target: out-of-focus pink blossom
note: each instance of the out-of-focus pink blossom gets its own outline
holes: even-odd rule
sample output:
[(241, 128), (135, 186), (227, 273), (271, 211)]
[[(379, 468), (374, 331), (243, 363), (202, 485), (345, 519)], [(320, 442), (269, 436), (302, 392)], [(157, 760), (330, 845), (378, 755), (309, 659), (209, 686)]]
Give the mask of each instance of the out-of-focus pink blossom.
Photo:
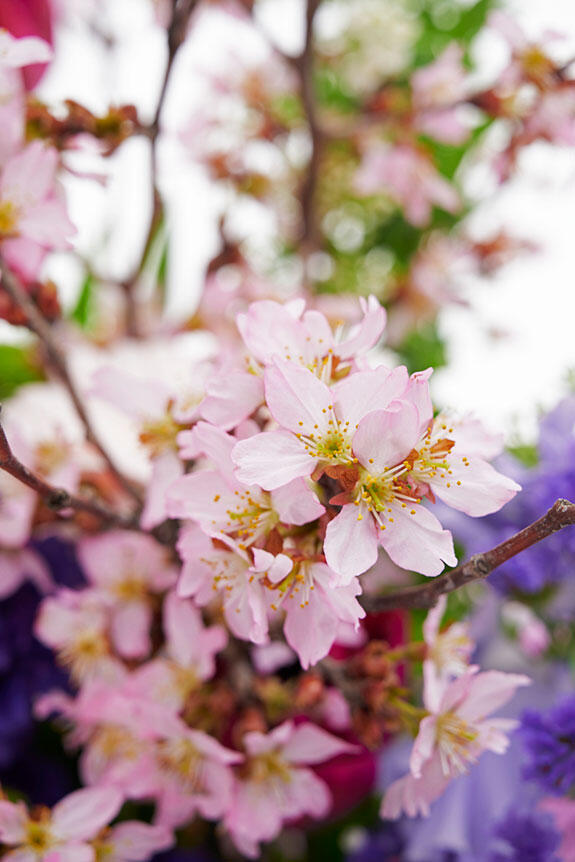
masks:
[(387, 790), (382, 803), (381, 815), (386, 819), (397, 819), (403, 812), (410, 816), (429, 815), (429, 805), (441, 795), (450, 781), (467, 771), (483, 752), (488, 750), (501, 754), (505, 752), (509, 743), (507, 735), (518, 723), (512, 719), (490, 718), (491, 713), (505, 704), (513, 695), (518, 687), (531, 684), (527, 676), (493, 671), (478, 673), (478, 668), (472, 666), (461, 676), (445, 686), (441, 698), (437, 700), (435, 690), (424, 689), (424, 702), (429, 714), (422, 719), (410, 758), (410, 773), (392, 784)]
[(183, 707), (188, 697), (203, 681), (211, 678), (215, 671), (215, 655), (226, 646), (227, 634), (223, 626), (204, 627), (200, 611), (188, 600), (181, 598), (171, 591), (164, 600), (163, 623), (165, 638), (165, 654), (141, 666), (132, 676), (130, 687), (131, 691), (140, 690), (142, 694), (178, 711)]
[(52, 860), (59, 862), (93, 862), (95, 855), (91, 842), (102, 828), (116, 816), (124, 800), (118, 790), (108, 787), (78, 790), (62, 799), (53, 809), (49, 817), (41, 820), (31, 818), (23, 803), (14, 804), (6, 800), (0, 800), (0, 842), (10, 848), (3, 858), (9, 862), (30, 862)]
[(78, 544), (78, 556), (87, 578), (98, 591), (110, 612), (112, 641), (119, 654), (127, 658), (143, 658), (148, 654), (150, 647), (150, 627), (152, 615), (152, 598), (155, 593), (163, 592), (175, 584), (177, 575), (175, 569), (171, 566), (167, 552), (150, 537), (126, 531), (113, 531), (96, 536), (83, 538)]
[(449, 212), (457, 212), (461, 206), (461, 201), (458, 193), (452, 185), (438, 173), (429, 156), (421, 151), (407, 145), (387, 146), (382, 144), (369, 147), (354, 178), (354, 188), (361, 195), (388, 194), (403, 209), (406, 219), (417, 227), (425, 227), (430, 221), (432, 206), (435, 205)]
[(417, 69), (412, 76), (411, 81), (415, 114), (415, 127), (421, 132), (446, 143), (457, 145), (463, 143), (469, 135), (469, 129), (462, 120), (459, 103), (464, 99), (467, 93), (467, 76), (462, 63), (463, 51), (457, 43), (451, 43), (441, 55), (430, 65)]
[(551, 641), (551, 636), (545, 625), (528, 606), (518, 602), (505, 602), (502, 611), (502, 619), (516, 631), (521, 648), (529, 658), (535, 658), (545, 652)]
[(96, 853), (107, 862), (146, 862), (155, 854), (172, 846), (175, 840), (171, 831), (160, 826), (149, 825), (138, 821), (125, 821), (111, 828), (104, 837), (94, 842)]
[(340, 754), (355, 752), (356, 747), (309, 723), (295, 725), (291, 722), (285, 722), (268, 733), (250, 732), (245, 735), (246, 764), (244, 777), (235, 779), (231, 804), (224, 817), (224, 825), (239, 850), (249, 858), (258, 858), (260, 842), (269, 841), (278, 835), (284, 822), (308, 815), (318, 819), (327, 815), (331, 805), (331, 796), (327, 786), (309, 767), (326, 761)]
[(41, 642), (57, 651), (59, 660), (69, 669), (72, 676), (76, 681), (97, 678), (116, 680), (125, 673), (123, 665), (111, 652), (109, 636), (109, 617), (101, 599), (92, 591), (75, 592), (68, 590), (61, 590), (56, 596), (47, 598), (42, 603), (35, 625), (35, 634)]
[(427, 650), (423, 665), (424, 683), (428, 702), (433, 705), (434, 710), (438, 707), (446, 682), (453, 678), (463, 675), (468, 670), (470, 656), (475, 646), (469, 636), (467, 624), (460, 622), (452, 623), (448, 628), (441, 632), (439, 627), (447, 605), (447, 598), (441, 595), (435, 607), (428, 612), (423, 628), (424, 638)]
[(4, 166), (0, 178), (0, 243), (7, 262), (26, 278), (31, 280), (35, 278), (46, 251), (69, 248), (69, 239), (76, 232), (67, 215), (65, 203), (56, 184), (57, 153), (39, 141), (34, 141), (23, 150), (10, 158)]

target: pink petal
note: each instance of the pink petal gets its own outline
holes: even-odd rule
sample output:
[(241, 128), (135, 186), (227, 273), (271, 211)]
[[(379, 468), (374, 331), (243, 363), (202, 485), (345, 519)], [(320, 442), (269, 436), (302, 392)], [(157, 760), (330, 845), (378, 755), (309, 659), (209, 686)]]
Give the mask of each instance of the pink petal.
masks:
[(112, 787), (82, 789), (74, 792), (63, 799), (53, 808), (52, 819), (53, 831), (60, 839), (81, 841), (93, 838), (101, 828), (108, 824), (118, 814), (123, 802), (123, 796), (119, 791)]
[(168, 490), (183, 473), (184, 466), (174, 451), (166, 451), (152, 460), (152, 476), (147, 485), (145, 505), (141, 518), (141, 525), (144, 530), (151, 530), (166, 519), (168, 515), (168, 507), (167, 496)]
[(493, 670), (477, 674), (472, 679), (468, 694), (465, 700), (459, 707), (457, 711), (460, 716), (468, 721), (475, 722), (481, 720), (508, 702), (514, 694), (517, 688), (531, 684), (530, 678), (525, 675), (501, 672)]
[(335, 351), (338, 357), (342, 359), (351, 359), (368, 351), (377, 343), (385, 327), (387, 314), (375, 296), (368, 296), (367, 302), (362, 296), (360, 300), (364, 314), (362, 321), (342, 343), (338, 345)]
[(339, 514), (328, 524), (324, 545), (324, 551), (328, 566), (339, 576), (336, 583), (343, 584), (350, 583), (353, 578), (368, 570), (376, 562), (378, 553), (378, 543), (377, 528), (369, 511), (365, 505), (357, 506), (353, 504), (344, 505)]
[(370, 413), (362, 419), (352, 441), (353, 451), (365, 468), (373, 475), (377, 475), (402, 462), (418, 442), (419, 433), (419, 418), (417, 410), (414, 405), (407, 401), (396, 401), (386, 410), (380, 410)]
[(446, 476), (444, 472), (436, 471), (435, 477), (429, 480), (429, 485), (437, 496), (447, 504), (475, 518), (497, 511), (514, 496), (522, 488), (515, 481), (498, 472), (487, 462), (478, 457), (472, 457), (464, 463), (457, 446), (449, 456), (450, 471)]
[(430, 760), (434, 751), (437, 732), (437, 720), (436, 716), (427, 716), (421, 720), (417, 736), (413, 746), (410, 758), (410, 770), (412, 775), (416, 778), (420, 778), (422, 773), (423, 766)]
[(266, 369), (264, 377), (266, 401), (275, 420), (282, 426), (295, 433), (313, 434), (327, 431), (333, 397), (328, 387), (306, 368), (293, 363), (276, 361), (274, 365)]
[(175, 840), (172, 832), (160, 826), (153, 826), (135, 821), (128, 821), (114, 827), (110, 836), (112, 849), (110, 855), (106, 855), (107, 862), (146, 862), (154, 853), (171, 847)]
[(257, 376), (244, 372), (227, 372), (218, 374), (209, 381), (206, 386), (206, 396), (200, 406), (201, 416), (209, 422), (227, 430), (233, 428), (248, 417), (259, 407), (263, 400), (263, 381)]
[(333, 392), (337, 402), (336, 412), (340, 419), (349, 420), (352, 428), (356, 425), (369, 413), (387, 408), (391, 401), (401, 397), (405, 390), (408, 382), (407, 369), (402, 365), (392, 370), (380, 365), (377, 369), (358, 372), (350, 375), (333, 387)]
[(309, 455), (301, 442), (291, 434), (281, 431), (274, 431), (262, 433), (238, 442), (232, 453), (232, 459), (237, 466), (236, 475), (240, 482), (250, 485), (256, 484), (267, 490), (273, 490), (287, 484), (297, 478), (310, 475), (314, 469), (317, 459)]
[(165, 412), (171, 393), (170, 388), (158, 379), (143, 377), (117, 368), (113, 366), (105, 366), (94, 373), (89, 393), (95, 395), (113, 404), (123, 412), (140, 419), (144, 418), (148, 419), (161, 416)]
[(389, 518), (385, 521), (386, 530), (379, 530), (379, 540), (393, 561), (401, 567), (429, 576), (439, 575), (444, 567), (444, 562), (450, 565), (456, 565), (457, 559), (454, 553), (451, 533), (441, 527), (440, 523), (432, 513), (421, 506), (414, 504), (412, 508), (403, 509), (396, 503), (391, 506), (393, 521)]
[(392, 784), (385, 793), (381, 808), (381, 815), (383, 819), (397, 820), (404, 812), (408, 817), (429, 816), (431, 803), (441, 796), (451, 779), (443, 774), (439, 757), (435, 756), (423, 766), (421, 778), (416, 778), (410, 773)]
[(134, 600), (119, 604), (113, 609), (111, 630), (112, 640), (119, 654), (123, 657), (129, 659), (143, 659), (149, 654), (151, 646), (150, 635), (150, 628), (152, 616), (151, 608), (147, 601)]
[(273, 509), (278, 513), (282, 523), (289, 525), (302, 525), (318, 519), (326, 510), (303, 478), (293, 480), (293, 481), (273, 491), (271, 495)]
[(354, 753), (358, 752), (358, 747), (328, 733), (310, 722), (306, 722), (297, 726), (283, 750), (283, 755), (289, 762), (297, 765), (322, 763), (344, 753)]
[(0, 842), (7, 844), (19, 844), (24, 840), (26, 832), (26, 825), (29, 818), (26, 808), (23, 803), (14, 803), (4, 800), (0, 800)]

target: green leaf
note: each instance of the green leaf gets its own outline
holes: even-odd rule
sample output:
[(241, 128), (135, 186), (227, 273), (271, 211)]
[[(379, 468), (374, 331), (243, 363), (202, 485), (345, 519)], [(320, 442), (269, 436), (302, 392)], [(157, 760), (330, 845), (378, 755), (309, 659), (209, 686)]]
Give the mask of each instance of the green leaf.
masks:
[(88, 273), (85, 278), (76, 304), (71, 314), (71, 319), (75, 321), (83, 330), (88, 327), (92, 311), (93, 296), (95, 284), (95, 280), (92, 274)]
[(436, 325), (432, 323), (420, 329), (415, 330), (406, 337), (398, 350), (399, 355), (411, 373), (429, 367), (439, 368), (447, 364), (445, 345), (438, 332)]
[(24, 348), (12, 345), (0, 345), (0, 401), (10, 397), (20, 386), (44, 379), (41, 370), (35, 363), (28, 347)]

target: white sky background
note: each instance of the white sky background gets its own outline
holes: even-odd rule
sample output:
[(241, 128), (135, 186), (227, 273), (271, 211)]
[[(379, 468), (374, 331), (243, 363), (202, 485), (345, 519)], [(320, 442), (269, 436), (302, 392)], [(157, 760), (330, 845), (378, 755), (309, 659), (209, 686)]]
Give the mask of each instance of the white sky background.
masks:
[[(539, 243), (540, 253), (522, 256), (491, 279), (468, 286), (474, 311), (454, 307), (443, 312), (440, 326), (450, 346), (451, 366), (435, 375), (435, 397), (441, 404), (463, 410), (473, 410), (495, 428), (532, 436), (538, 407), (550, 407), (566, 392), (566, 368), (575, 368), (575, 150), (541, 145), (535, 145), (522, 155), (520, 177), (492, 196), (474, 218), (479, 229), (505, 226), (510, 233)], [(117, 38), (117, 46), (110, 52), (86, 34), (80, 23), (59, 33), (57, 61), (41, 87), (41, 96), (50, 102), (73, 97), (96, 111), (105, 111), (109, 103), (135, 102), (145, 120), (151, 117), (156, 103), (165, 55), (164, 39), (146, 0), (92, 0), (100, 26)], [(113, 177), (106, 189), (93, 182), (72, 179), (66, 182), (72, 217), (79, 229), (77, 248), (92, 259), (102, 246), (102, 225), (112, 227), (105, 255), (98, 256), (101, 272), (121, 277), (127, 274), (137, 260), (148, 224), (150, 200), (146, 141), (136, 139), (124, 145), (108, 167)], [(193, 309), (201, 286), (204, 266), (217, 248), (215, 222), (224, 198), (185, 154), (174, 136), (167, 136), (161, 150), (160, 185), (168, 202), (174, 249), (169, 272), (170, 310), (173, 315)], [(190, 106), (201, 101), (204, 84), (197, 68), (207, 68), (225, 41), (240, 55), (252, 56), (262, 52), (262, 43), (239, 22), (216, 15), (187, 41), (177, 61), (164, 116), (164, 127), (177, 133), (191, 119)], [(564, 58), (575, 56), (575, 5), (572, 0), (515, 0), (508, 5), (530, 36), (552, 29), (566, 35), (556, 49)], [(301, 0), (268, 0), (263, 5), (262, 23), (281, 39), (284, 50), (297, 52), (302, 36)], [(73, 292), (80, 271), (63, 257), (52, 261), (50, 273)], [(496, 70), (501, 59), (497, 44), (486, 38), (478, 47), (482, 61)], [(85, 157), (76, 159), (77, 167), (102, 170), (101, 164)], [(254, 220), (254, 230), (263, 226)], [(85, 0), (77, 8), (90, 4)]]

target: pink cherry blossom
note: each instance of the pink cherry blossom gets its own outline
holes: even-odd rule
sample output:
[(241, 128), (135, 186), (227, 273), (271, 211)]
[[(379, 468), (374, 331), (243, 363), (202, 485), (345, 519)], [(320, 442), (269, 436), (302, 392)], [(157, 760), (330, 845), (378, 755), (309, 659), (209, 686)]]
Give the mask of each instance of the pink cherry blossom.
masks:
[(219, 820), (230, 808), (233, 782), (233, 774), (229, 766), (243, 762), (243, 755), (224, 747), (211, 736), (203, 732), (189, 728), (182, 722), (175, 720), (163, 730), (159, 729), (156, 748), (157, 788), (155, 793), (157, 804), (156, 823), (161, 826), (172, 828), (186, 823), (196, 813), (207, 819)]
[(429, 611), (423, 626), (423, 634), (427, 650), (423, 665), (424, 683), (428, 702), (437, 708), (446, 683), (449, 679), (463, 675), (468, 670), (470, 657), (475, 645), (469, 636), (467, 623), (461, 622), (454, 622), (440, 633), (440, 624), (447, 606), (446, 596), (441, 596), (434, 608)]
[(530, 684), (529, 678), (523, 675), (491, 671), (478, 673), (478, 668), (472, 666), (462, 675), (445, 686), (441, 698), (437, 700), (435, 690), (424, 689), (424, 701), (429, 713), (421, 722), (410, 758), (410, 773), (392, 784), (384, 796), (381, 813), (385, 819), (396, 819), (404, 812), (410, 816), (429, 815), (429, 805), (442, 794), (449, 781), (466, 772), (486, 749), (502, 755), (510, 744), (506, 734), (518, 724), (515, 720), (489, 717), (491, 713), (506, 703), (518, 687)]
[(166, 550), (150, 537), (126, 531), (113, 531), (96, 536), (83, 538), (78, 545), (78, 556), (87, 577), (93, 586), (97, 588), (110, 610), (112, 640), (119, 654), (127, 658), (142, 658), (148, 654), (150, 647), (150, 627), (152, 611), (152, 598), (155, 593), (162, 592), (175, 584), (177, 575), (175, 570), (170, 564)]
[(411, 78), (414, 107), (416, 113), (415, 124), (418, 131), (444, 142), (455, 145), (463, 143), (469, 135), (470, 130), (463, 122), (457, 104), (463, 100), (467, 93), (467, 77), (462, 63), (463, 49), (455, 43), (451, 43), (439, 57), (432, 63), (415, 71)]
[(367, 299), (359, 298), (360, 305), (364, 318), (343, 337), (341, 332), (333, 333), (330, 324), (321, 312), (313, 310), (304, 311), (305, 304), (298, 300), (283, 305), (269, 300), (252, 303), (246, 313), (238, 315), (237, 323), (245, 344), (254, 358), (264, 366), (271, 365), (276, 358), (300, 363), (311, 370), (327, 383), (331, 381), (333, 363), (354, 361), (373, 347), (381, 335), (385, 325), (386, 314), (377, 299), (372, 296)]
[(370, 568), (377, 561), (377, 545), (381, 544), (396, 564), (433, 577), (442, 571), (444, 561), (453, 566), (456, 562), (451, 534), (443, 529), (435, 516), (420, 504), (420, 499), (402, 478), (408, 469), (407, 460), (419, 437), (420, 419), (416, 407), (408, 401), (392, 402), (388, 409), (371, 413), (361, 420), (353, 438), (353, 451), (360, 465), (357, 483), (348, 502), (328, 526), (324, 548), (327, 562), (339, 575), (342, 583)]
[(164, 601), (163, 623), (165, 635), (165, 654), (141, 666), (131, 677), (130, 691), (140, 690), (142, 694), (178, 711), (183, 707), (189, 694), (204, 680), (210, 679), (215, 674), (215, 655), (226, 646), (227, 635), (223, 627), (218, 625), (207, 627), (203, 625), (200, 611), (188, 600), (181, 598), (171, 591)]
[(355, 175), (354, 186), (357, 192), (363, 195), (380, 194), (387, 194), (403, 208), (407, 220), (418, 227), (425, 227), (429, 222), (433, 204), (449, 212), (457, 212), (461, 206), (460, 198), (454, 187), (437, 172), (430, 158), (419, 150), (405, 145), (391, 147), (376, 145), (368, 149), (360, 167)]
[(123, 664), (111, 653), (108, 630), (109, 618), (107, 611), (99, 597), (92, 591), (75, 592), (68, 590), (60, 590), (57, 595), (43, 600), (35, 625), (35, 633), (39, 640), (57, 652), (58, 660), (69, 669), (73, 679), (79, 681), (98, 677), (111, 680), (119, 678), (124, 672)]
[(542, 620), (538, 618), (531, 608), (520, 602), (506, 602), (502, 609), (502, 620), (516, 631), (521, 648), (528, 657), (535, 658), (545, 652), (551, 641), (551, 637), (549, 632)]
[(273, 577), (273, 573), (267, 576), (279, 587), (269, 600), (273, 609), (282, 608), (286, 613), (284, 632), (287, 642), (297, 654), (302, 667), (306, 669), (326, 656), (336, 640), (340, 629), (346, 625), (358, 629), (360, 620), (365, 616), (365, 612), (357, 600), (357, 596), (361, 594), (361, 587), (357, 579), (353, 579), (346, 585), (337, 585), (335, 574), (323, 563), (301, 562), (281, 580)]
[(95, 850), (108, 862), (147, 862), (154, 854), (167, 849), (173, 845), (175, 840), (171, 831), (160, 826), (155, 826), (137, 821), (125, 821), (111, 828), (104, 837), (95, 842)]
[(3, 253), (8, 263), (27, 278), (35, 278), (45, 251), (52, 249), (65, 249), (69, 247), (69, 240), (75, 230), (67, 215), (64, 201), (56, 184), (57, 154), (55, 150), (47, 148), (40, 141), (34, 141), (21, 152), (11, 157), (5, 164), (0, 177), (0, 239)]
[(267, 368), (264, 376), (266, 401), (273, 417), (281, 427), (278, 431), (265, 432), (239, 442), (233, 450), (232, 457), (238, 467), (236, 474), (239, 480), (248, 484), (257, 484), (269, 491), (278, 488), (297, 478), (311, 475), (318, 465), (352, 465), (356, 462), (351, 447), (351, 439), (358, 422), (369, 412), (387, 407), (391, 400), (401, 396), (407, 385), (407, 371), (401, 366), (392, 371), (382, 365), (374, 370), (358, 372), (345, 378), (331, 389), (307, 369), (290, 362), (276, 360), (273, 366)]
[(123, 802), (122, 794), (111, 787), (80, 789), (58, 802), (47, 819), (33, 819), (22, 802), (15, 804), (4, 800), (0, 801), (0, 842), (10, 848), (3, 858), (9, 862), (46, 862), (51, 858), (63, 862), (95, 862), (95, 852), (89, 842), (96, 837), (97, 833), (116, 816)]
[(185, 432), (187, 457), (196, 457), (201, 451), (212, 458), (222, 472), (206, 470), (184, 476), (171, 485), (168, 494), (168, 512), (173, 517), (186, 517), (197, 521), (208, 535), (225, 534), (237, 540), (240, 546), (244, 548), (267, 536), (278, 522), (290, 525), (303, 525), (320, 517), (325, 510), (312, 490), (303, 479), (296, 479), (283, 487), (269, 493), (255, 486), (246, 486), (237, 481), (232, 473), (234, 465), (230, 454), (238, 440), (216, 427), (200, 422), (189, 432)]
[(288, 720), (268, 733), (250, 732), (244, 736), (246, 755), (245, 777), (235, 779), (231, 804), (224, 817), (224, 823), (238, 849), (249, 858), (258, 858), (260, 842), (272, 840), (278, 835), (284, 822), (308, 815), (317, 818), (325, 817), (330, 809), (331, 797), (328, 787), (309, 767), (326, 761), (340, 754), (356, 751), (356, 747), (332, 735), (310, 723), (295, 725)]

